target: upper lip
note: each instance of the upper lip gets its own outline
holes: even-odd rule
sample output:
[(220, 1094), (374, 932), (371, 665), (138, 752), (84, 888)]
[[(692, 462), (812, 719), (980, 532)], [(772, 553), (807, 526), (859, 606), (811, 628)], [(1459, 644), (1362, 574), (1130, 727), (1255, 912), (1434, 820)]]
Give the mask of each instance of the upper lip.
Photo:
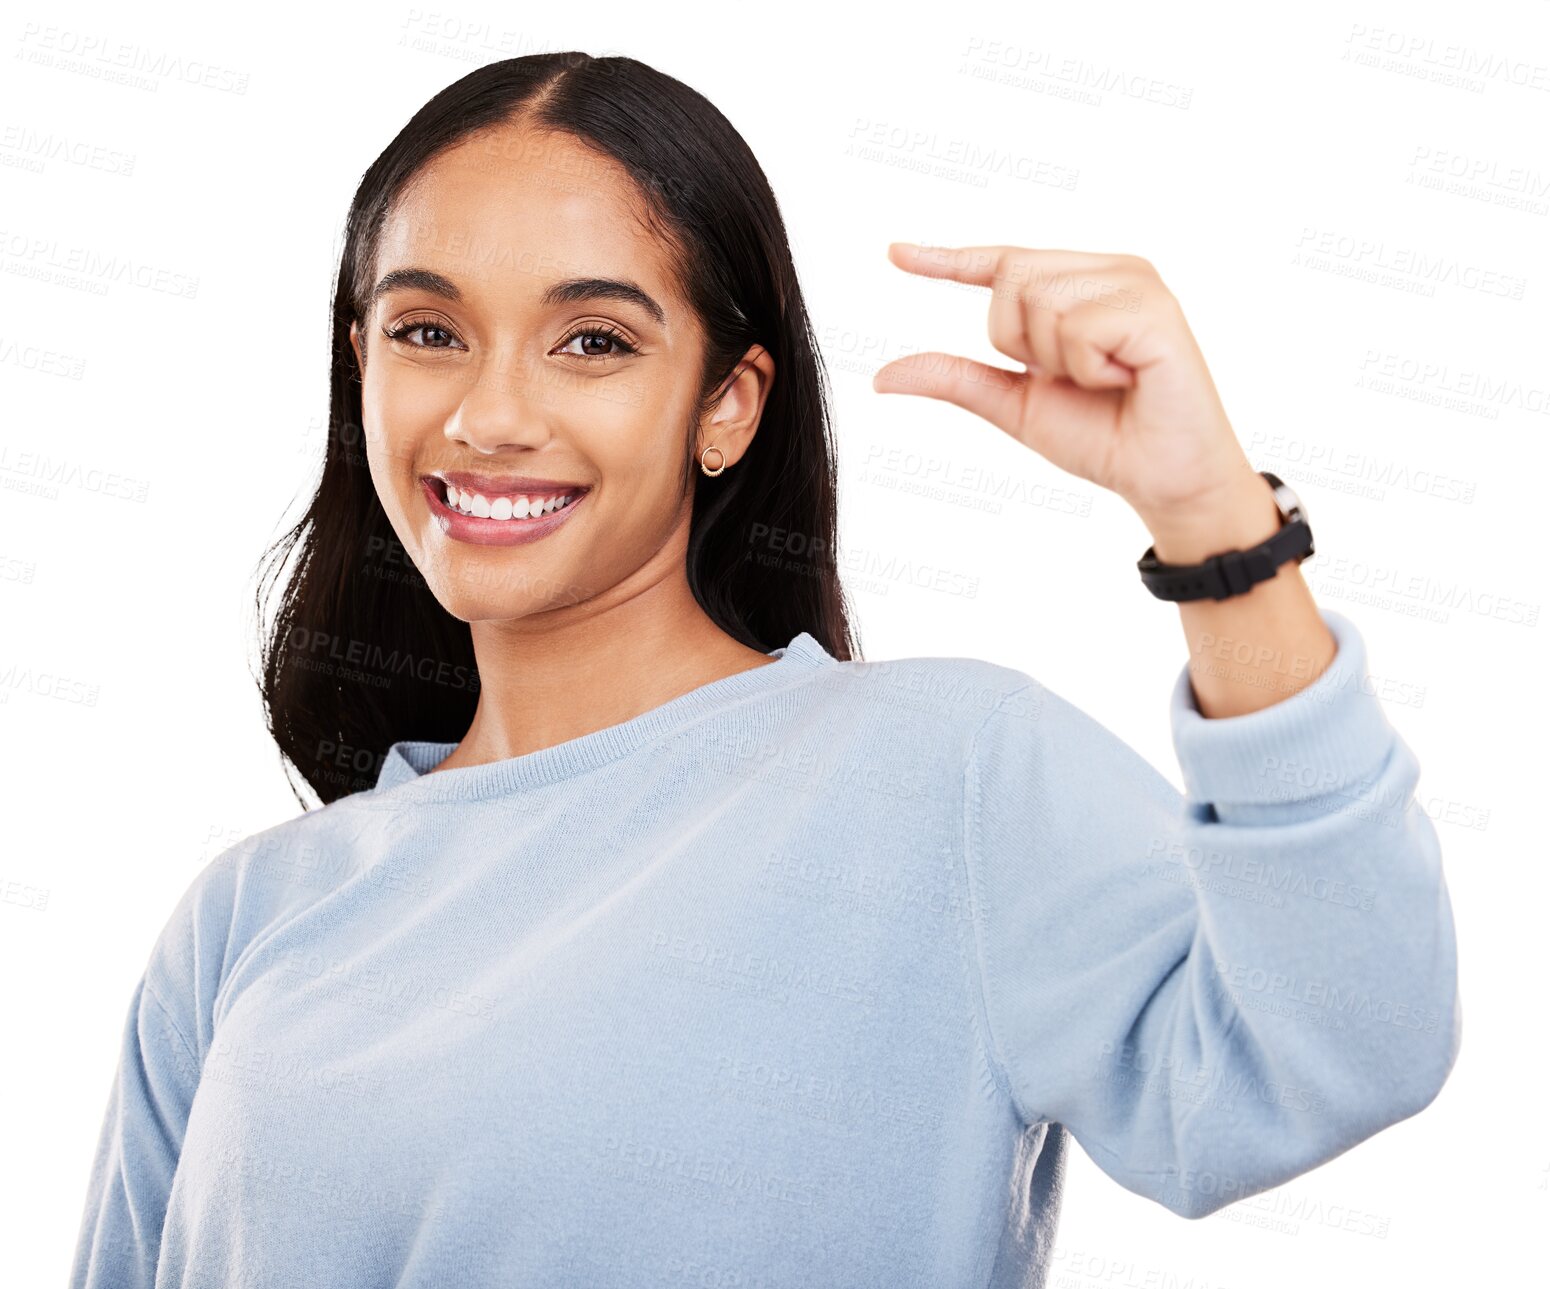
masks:
[(568, 482), (524, 476), (491, 476), (477, 473), (451, 470), (434, 472), (426, 477), (441, 480), (458, 488), (486, 495), (522, 495), (546, 497), (587, 491), (587, 486)]

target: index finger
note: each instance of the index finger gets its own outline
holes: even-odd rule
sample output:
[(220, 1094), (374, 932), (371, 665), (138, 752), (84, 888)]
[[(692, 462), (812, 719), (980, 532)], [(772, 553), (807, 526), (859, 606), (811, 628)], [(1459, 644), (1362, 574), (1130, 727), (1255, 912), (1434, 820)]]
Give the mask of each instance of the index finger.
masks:
[(924, 246), (906, 242), (892, 242), (888, 248), (890, 260), (904, 270), (927, 277), (951, 279), (969, 285), (993, 287), (999, 266), (1014, 256), (1034, 271), (1056, 273), (1095, 268), (1113, 260), (1114, 256), (1063, 249), (1037, 249), (998, 245), (951, 247)]

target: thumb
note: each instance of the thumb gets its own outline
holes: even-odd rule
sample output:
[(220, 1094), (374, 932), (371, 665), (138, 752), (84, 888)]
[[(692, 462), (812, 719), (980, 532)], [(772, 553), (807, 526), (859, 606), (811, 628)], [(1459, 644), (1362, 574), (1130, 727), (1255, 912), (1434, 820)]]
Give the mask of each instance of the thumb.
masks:
[(953, 403), (987, 420), (1010, 433), (1018, 423), (1028, 373), (1003, 370), (972, 360), (942, 353), (929, 352), (909, 355), (886, 364), (873, 375), (873, 389), (881, 393), (908, 393)]

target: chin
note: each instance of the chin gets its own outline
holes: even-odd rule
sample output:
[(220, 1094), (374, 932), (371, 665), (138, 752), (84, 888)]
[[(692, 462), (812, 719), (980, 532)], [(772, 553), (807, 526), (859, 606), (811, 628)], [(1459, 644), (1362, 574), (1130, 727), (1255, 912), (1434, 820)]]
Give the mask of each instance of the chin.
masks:
[(433, 582), (427, 581), (432, 593), (442, 608), (452, 616), (466, 623), (516, 620), (566, 607), (569, 602), (555, 602), (542, 593), (551, 583), (540, 575), (533, 575), (534, 586), (529, 594), (521, 583), (527, 575), (519, 569), (487, 567), (468, 568), (459, 571), (468, 575), (462, 580), (456, 571), (447, 577), (447, 569)]

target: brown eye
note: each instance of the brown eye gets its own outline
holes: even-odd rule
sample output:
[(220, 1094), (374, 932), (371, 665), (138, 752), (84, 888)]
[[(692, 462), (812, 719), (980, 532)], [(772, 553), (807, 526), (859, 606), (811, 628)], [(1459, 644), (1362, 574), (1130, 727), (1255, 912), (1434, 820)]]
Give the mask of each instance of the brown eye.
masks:
[[(412, 347), (431, 349), (445, 349), (453, 347), (447, 342), (455, 338), (452, 332), (440, 323), (427, 320), (413, 320), (405, 322), (394, 328), (385, 329), (385, 333), (390, 339), (408, 344)], [(416, 332), (426, 332), (427, 336), (423, 343), (409, 341), (407, 337)], [(430, 339), (433, 335), (437, 339)]]
[[(560, 351), (588, 360), (603, 360), (635, 353), (637, 349), (618, 332), (611, 329), (594, 325), (575, 331), (562, 342)], [(581, 343), (581, 349), (565, 348), (577, 342)]]

